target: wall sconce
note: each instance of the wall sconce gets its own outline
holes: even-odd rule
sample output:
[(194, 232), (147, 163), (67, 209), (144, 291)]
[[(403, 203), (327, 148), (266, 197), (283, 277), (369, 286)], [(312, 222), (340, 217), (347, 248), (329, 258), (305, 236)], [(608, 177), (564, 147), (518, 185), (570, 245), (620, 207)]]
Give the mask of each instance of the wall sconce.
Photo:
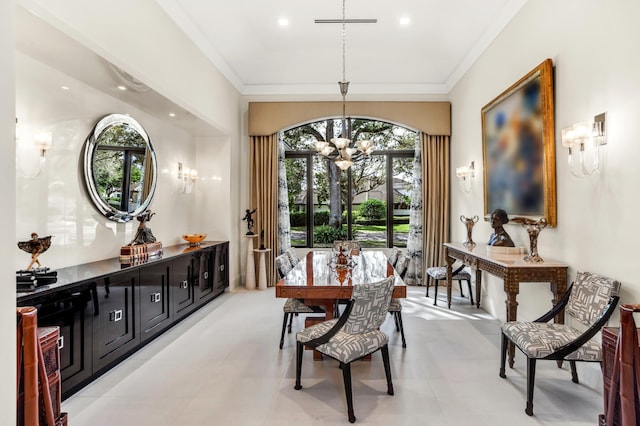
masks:
[(196, 169), (191, 169), (183, 166), (181, 162), (178, 162), (178, 169), (179, 191), (182, 193), (190, 194), (198, 178)]
[(474, 162), (473, 161), (467, 166), (461, 166), (456, 168), (456, 175), (459, 180), (460, 186), (463, 192), (467, 193), (471, 192), (472, 187), (472, 183), (471, 179), (475, 176)]
[[(594, 117), (594, 122), (585, 122), (577, 123), (561, 130), (562, 146), (568, 149), (568, 162), (569, 168), (572, 174), (577, 177), (583, 177), (599, 173), (599, 147), (607, 144), (605, 121), (606, 123), (606, 113), (602, 113)], [(576, 173), (573, 157), (573, 150), (579, 149), (579, 169)], [(592, 151), (591, 167), (587, 166), (585, 160), (585, 150)]]
[[(16, 117), (15, 138), (17, 146), (17, 150), (22, 153), (20, 155), (19, 167), (24, 177), (33, 178), (41, 174), (45, 164), (46, 156), (46, 151), (51, 148), (53, 137), (51, 132), (42, 132), (34, 136), (26, 132), (24, 127), (18, 124), (18, 120)], [(35, 153), (31, 147), (22, 145), (27, 141), (31, 141), (39, 151), (39, 156), (36, 161)], [(22, 169), (30, 170), (37, 170), (32, 173), (25, 173)], [(38, 164), (34, 164), (37, 160)]]

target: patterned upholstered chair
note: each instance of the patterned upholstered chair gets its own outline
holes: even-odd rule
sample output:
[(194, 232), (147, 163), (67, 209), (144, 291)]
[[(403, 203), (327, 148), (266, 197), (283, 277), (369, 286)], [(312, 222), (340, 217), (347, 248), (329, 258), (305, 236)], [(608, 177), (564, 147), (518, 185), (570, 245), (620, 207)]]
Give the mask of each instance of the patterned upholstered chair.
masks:
[(397, 247), (393, 247), (391, 253), (388, 258), (388, 262), (395, 268), (398, 260), (401, 256), (402, 255), (402, 251), (401, 249)]
[[(302, 313), (317, 313), (324, 312), (321, 308), (308, 306), (304, 304), (300, 299), (288, 298), (285, 302), (283, 309), (284, 315), (280, 340), (279, 347), (281, 350), (283, 348), (285, 331), (287, 328), (287, 320), (288, 322), (288, 333), (291, 333), (291, 331), (293, 316)], [(289, 257), (286, 252), (275, 257), (275, 262), (276, 268), (279, 274), (280, 278), (284, 278), (289, 271), (293, 268)]]
[[(393, 316), (395, 324), (396, 331), (401, 333), (402, 343), (402, 347), (406, 349), (406, 342), (404, 332), (401, 312), (402, 310), (402, 305), (399, 299), (392, 298), (389, 307), (389, 311)], [(410, 259), (407, 255), (402, 255), (396, 263), (396, 271), (400, 277), (400, 278), (404, 279), (408, 270)]]
[(386, 317), (392, 295), (395, 277), (389, 277), (376, 283), (368, 284), (354, 285), (352, 297), (340, 318), (326, 321), (307, 328), (297, 333), (296, 363), (296, 379), (294, 389), (301, 389), (301, 377), (302, 359), (305, 346), (313, 348), (323, 354), (339, 361), (343, 374), (349, 420), (352, 424), (356, 420), (353, 408), (350, 363), (381, 349), (387, 384), (387, 393), (392, 396), (394, 392), (391, 377), (388, 347), (388, 336), (379, 330)]
[[(536, 363), (537, 359), (563, 361), (569, 361), (573, 383), (578, 383), (575, 361), (601, 362), (601, 344), (593, 338), (600, 331), (616, 308), (620, 286), (619, 282), (599, 275), (587, 272), (578, 272), (575, 281), (561, 301), (547, 313), (532, 322), (524, 322), (512, 321), (504, 323), (501, 328), (502, 334), (500, 377), (505, 378), (505, 364), (509, 340), (527, 357), (527, 393), (526, 414), (533, 415), (533, 398)], [(563, 309), (572, 322), (580, 323), (587, 330), (581, 331), (569, 325), (549, 323)]]
[[(435, 286), (434, 305), (435, 307), (437, 304), (438, 282), (448, 279), (446, 274), (447, 270), (446, 266), (442, 266), (440, 267), (431, 267), (426, 270), (427, 277), (426, 290), (426, 297), (429, 297), (430, 278), (435, 281), (434, 288)], [(462, 264), (452, 271), (452, 281), (458, 281), (461, 297), (464, 297), (462, 285), (461, 281), (466, 281), (468, 286), (470, 301), (471, 305), (474, 305), (473, 294), (471, 288), (471, 275), (463, 269), (466, 265)]]
[(291, 247), (285, 251), (286, 254), (289, 258), (292, 267), (296, 265), (300, 260), (298, 257), (294, 248)]

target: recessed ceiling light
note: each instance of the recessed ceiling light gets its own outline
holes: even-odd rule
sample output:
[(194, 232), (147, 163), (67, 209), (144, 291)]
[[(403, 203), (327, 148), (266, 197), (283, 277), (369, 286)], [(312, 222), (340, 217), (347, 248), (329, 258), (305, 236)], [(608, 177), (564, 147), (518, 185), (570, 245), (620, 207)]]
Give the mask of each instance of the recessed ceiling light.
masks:
[(405, 26), (409, 25), (410, 21), (410, 18), (408, 17), (401, 17), (399, 23), (401, 24), (399, 25)]
[(61, 86), (61, 89), (64, 90), (69, 90), (71, 89), (67, 86), (63, 86), (65, 85)]
[(278, 20), (278, 24), (281, 26), (288, 26), (289, 24), (289, 22), (287, 18), (279, 18)]
[(121, 86), (117, 86), (118, 89), (122, 91), (124, 91), (128, 89), (124, 86), (120, 85)]
[(170, 118), (171, 117), (175, 117), (177, 115), (174, 113), (169, 113)]

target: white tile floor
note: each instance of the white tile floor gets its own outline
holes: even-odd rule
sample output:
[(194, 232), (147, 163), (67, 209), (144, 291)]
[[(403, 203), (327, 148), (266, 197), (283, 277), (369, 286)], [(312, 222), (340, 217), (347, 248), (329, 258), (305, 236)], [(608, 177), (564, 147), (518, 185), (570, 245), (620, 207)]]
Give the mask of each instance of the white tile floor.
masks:
[[(226, 293), (192, 315), (63, 403), (63, 411), (68, 412), (70, 425), (112, 426), (145, 425), (307, 425), (348, 424), (341, 371), (333, 360), (315, 361), (307, 351), (303, 363), (302, 391), (294, 391), (295, 367), (295, 334), (286, 335), (284, 349), (278, 350), (283, 300), (274, 298), (274, 289), (264, 291)], [(521, 354), (517, 353), (515, 369), (507, 371), (508, 379), (499, 379), (499, 323), (485, 312), (469, 305), (468, 299), (454, 298), (452, 309), (448, 310), (442, 298), (439, 308), (432, 305), (433, 300), (424, 298), (424, 287), (410, 287), (402, 309), (408, 348), (403, 349), (390, 315), (381, 329), (390, 335), (390, 353), (395, 396), (388, 396), (380, 353), (375, 353), (371, 361), (358, 361), (352, 365), (354, 406), (358, 424), (381, 425), (427, 425), (448, 426), (471, 425), (595, 425), (602, 408), (602, 391), (571, 383), (568, 369), (558, 370), (554, 362), (538, 362), (533, 417), (525, 415), (525, 364)], [(304, 316), (294, 319), (295, 330), (302, 328)]]

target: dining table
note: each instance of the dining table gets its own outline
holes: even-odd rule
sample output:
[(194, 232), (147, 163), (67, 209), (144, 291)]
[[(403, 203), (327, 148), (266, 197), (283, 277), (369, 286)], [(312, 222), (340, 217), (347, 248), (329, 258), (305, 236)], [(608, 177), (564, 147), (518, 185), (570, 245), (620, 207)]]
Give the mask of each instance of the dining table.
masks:
[(365, 250), (355, 251), (349, 254), (346, 265), (337, 264), (337, 252), (330, 250), (313, 250), (300, 260), (286, 276), (277, 282), (274, 295), (278, 298), (292, 298), (301, 299), (306, 305), (323, 307), (325, 312), (324, 319), (332, 319), (335, 315), (335, 300), (351, 299), (353, 285), (363, 285), (380, 281), (391, 276), (395, 277), (393, 293), (393, 298), (406, 298), (406, 285), (390, 263), (384, 251), (380, 250)]

